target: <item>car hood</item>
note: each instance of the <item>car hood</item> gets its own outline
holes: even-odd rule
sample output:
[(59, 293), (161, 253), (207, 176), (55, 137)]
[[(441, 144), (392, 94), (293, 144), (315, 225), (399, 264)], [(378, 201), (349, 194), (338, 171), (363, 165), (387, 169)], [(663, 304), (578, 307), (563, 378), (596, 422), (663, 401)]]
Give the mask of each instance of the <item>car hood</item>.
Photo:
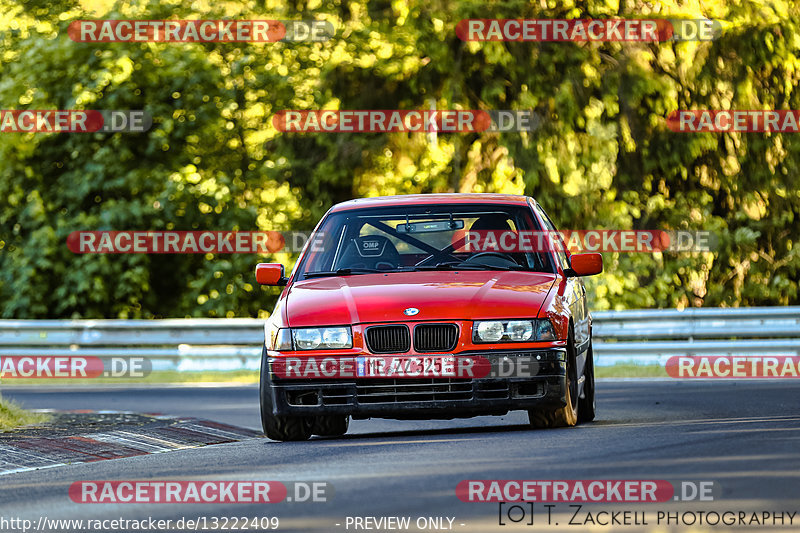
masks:
[[(555, 275), (547, 273), (494, 271), (436, 271), (402, 273), (370, 274), (312, 279), (298, 282), (292, 285), (288, 293), (285, 307), (289, 327), (297, 327), (401, 321), (425, 321), (536, 317), (545, 298), (555, 280)], [(413, 307), (420, 311), (414, 316), (405, 315), (404, 310)]]

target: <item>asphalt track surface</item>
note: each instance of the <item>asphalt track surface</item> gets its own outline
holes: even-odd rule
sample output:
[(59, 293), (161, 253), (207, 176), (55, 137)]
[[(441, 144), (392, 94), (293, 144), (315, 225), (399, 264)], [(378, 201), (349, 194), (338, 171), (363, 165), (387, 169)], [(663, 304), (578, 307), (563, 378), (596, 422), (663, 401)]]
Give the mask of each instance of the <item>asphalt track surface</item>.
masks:
[[(594, 423), (558, 430), (531, 430), (524, 413), (446, 421), (354, 421), (347, 436), (296, 443), (278, 443), (262, 438), (200, 448), (0, 476), (0, 517), (46, 518), (144, 518), (251, 517), (278, 516), (281, 531), (388, 531), (392, 529), (356, 529), (347, 517), (410, 516), (410, 531), (419, 531), (415, 524), (418, 517), (453, 517), (452, 531), (799, 531), (800, 525), (800, 382), (771, 380), (729, 381), (602, 381), (598, 383), (598, 418)], [(617, 479), (710, 480), (722, 487), (713, 502), (675, 502), (656, 504), (592, 504), (583, 508), (575, 519), (569, 504), (557, 504), (548, 523), (546, 509), (534, 503), (534, 527), (521, 523), (499, 526), (499, 504), (461, 502), (455, 495), (455, 486), (463, 479)], [(37, 388), (8, 388), (2, 393), (30, 408), (86, 409), (116, 409), (200, 417), (250, 428), (259, 428), (257, 387)], [(328, 502), (285, 502), (270, 504), (75, 504), (66, 496), (70, 483), (81, 480), (132, 480), (229, 480), (326, 481), (332, 483), (335, 495)], [(659, 510), (671, 512), (759, 512), (797, 512), (792, 521), (785, 515), (783, 528), (769, 520), (743, 527), (719, 524), (713, 527), (655, 521)], [(622, 510), (644, 512), (647, 524), (596, 526), (585, 522), (587, 512)]]

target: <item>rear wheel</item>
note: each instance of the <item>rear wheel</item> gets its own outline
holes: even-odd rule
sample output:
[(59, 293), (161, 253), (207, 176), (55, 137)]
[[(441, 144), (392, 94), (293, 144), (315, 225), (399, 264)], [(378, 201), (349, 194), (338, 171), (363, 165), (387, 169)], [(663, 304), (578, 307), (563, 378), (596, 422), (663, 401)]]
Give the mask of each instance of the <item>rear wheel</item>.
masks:
[(584, 397), (579, 399), (578, 408), (578, 423), (589, 422), (595, 419), (595, 381), (593, 359), (593, 350), (590, 342), (587, 354), (587, 360), (584, 369)]
[(260, 404), (262, 427), (265, 434), (268, 438), (279, 441), (300, 441), (309, 439), (312, 434), (312, 428), (314, 421), (314, 417), (287, 416), (273, 414), (273, 402), (270, 382), (267, 378), (269, 370), (266, 349), (262, 348), (262, 363), (260, 381)]
[(347, 432), (349, 425), (349, 415), (329, 415), (327, 416), (320, 416), (316, 417), (312, 428), (312, 432), (314, 435), (325, 436), (339, 436), (343, 435)]
[(570, 329), (567, 346), (566, 375), (566, 405), (562, 407), (554, 409), (534, 409), (528, 410), (529, 420), (530, 424), (535, 428), (551, 428), (575, 426), (578, 421), (578, 405), (579, 401), (577, 388), (578, 384), (576, 372), (576, 353), (572, 329)]

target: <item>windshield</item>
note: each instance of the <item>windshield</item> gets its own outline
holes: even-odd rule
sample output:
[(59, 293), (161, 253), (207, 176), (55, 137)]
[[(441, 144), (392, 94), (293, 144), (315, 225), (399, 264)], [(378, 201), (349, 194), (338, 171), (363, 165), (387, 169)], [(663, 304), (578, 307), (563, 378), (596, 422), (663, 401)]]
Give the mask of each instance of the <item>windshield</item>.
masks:
[(506, 253), (471, 250), (466, 244), (465, 233), (480, 231), (515, 231), (540, 230), (528, 207), (504, 205), (459, 205), (409, 206), (341, 211), (327, 216), (313, 240), (315, 246), (304, 257), (298, 268), (297, 280), (327, 276), (375, 273), (435, 270), (508, 270), (553, 272), (553, 267), (548, 254), (541, 252), (520, 252)]

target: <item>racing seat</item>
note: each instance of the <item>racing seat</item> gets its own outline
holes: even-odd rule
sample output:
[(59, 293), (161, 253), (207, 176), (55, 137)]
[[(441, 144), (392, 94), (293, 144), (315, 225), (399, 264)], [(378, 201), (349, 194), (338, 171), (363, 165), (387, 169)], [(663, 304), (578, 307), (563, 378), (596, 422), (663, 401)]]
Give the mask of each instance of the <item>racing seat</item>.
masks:
[[(500, 233), (514, 230), (507, 215), (496, 213), (488, 213), (481, 216), (474, 221), (468, 230), (471, 232), (481, 232), (482, 235), (488, 232), (496, 233), (499, 238)], [(501, 254), (511, 259), (518, 265), (527, 265), (528, 263), (524, 253), (516, 252), (508, 252)], [(503, 261), (498, 262), (497, 258), (493, 257), (482, 256), (480, 262), (484, 264), (503, 266)], [(471, 261), (470, 257), (467, 262)]]
[(347, 246), (338, 263), (336, 268), (363, 268), (385, 270), (397, 269), (401, 263), (401, 257), (393, 243), (386, 237), (378, 235), (368, 235), (354, 238)]
[(476, 219), (470, 227), (469, 231), (504, 231), (512, 229), (507, 216), (501, 214), (493, 213), (482, 215), (477, 219)]

